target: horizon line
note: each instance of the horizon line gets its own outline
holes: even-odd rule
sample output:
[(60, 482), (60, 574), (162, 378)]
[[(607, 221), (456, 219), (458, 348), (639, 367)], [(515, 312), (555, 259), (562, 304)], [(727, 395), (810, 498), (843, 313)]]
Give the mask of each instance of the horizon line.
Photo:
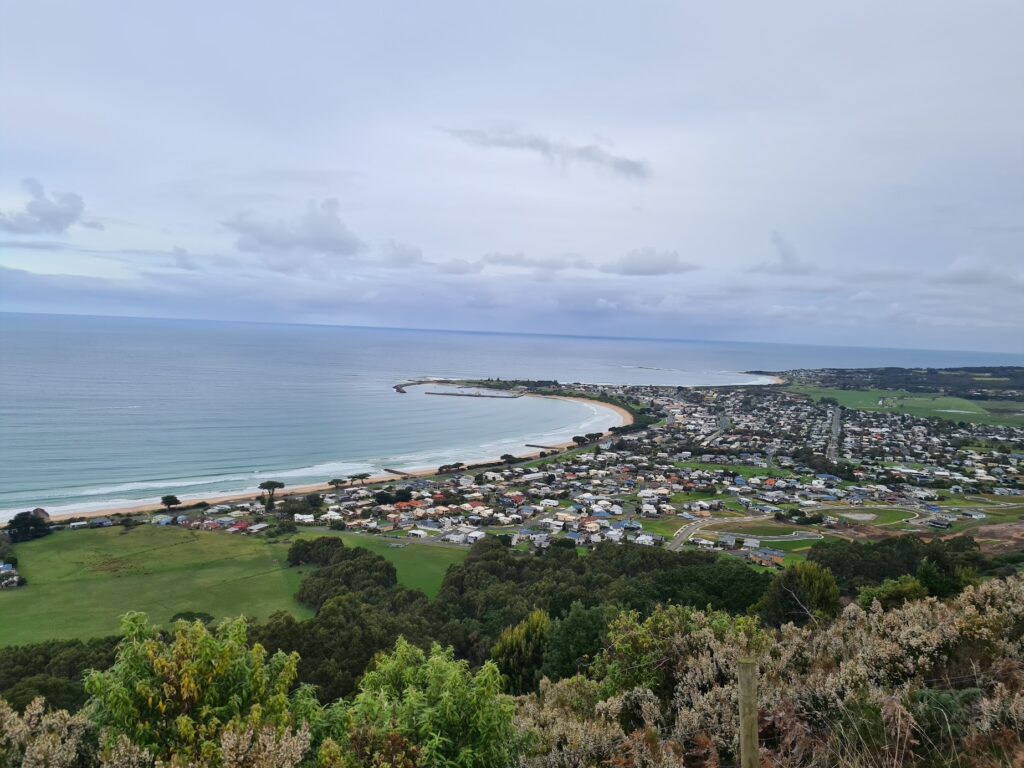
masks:
[(874, 346), (796, 342), (756, 341), (731, 339), (703, 339), (668, 337), (594, 335), (529, 331), (463, 329), (459, 328), (420, 328), (400, 326), (360, 325), (340, 323), (281, 321), (141, 315), (113, 315), (66, 312), (32, 312), (0, 310), (0, 315), (16, 315), (52, 317), (140, 320), (156, 320), (178, 322), (203, 322), (229, 324), (337, 328), (438, 333), (454, 333), (501, 336), (527, 336), (545, 338), (558, 338), (704, 344), (737, 344), (867, 350), (882, 350), (916, 352), (942, 352), (980, 355), (1023, 356), (1024, 352), (1004, 351), (983, 351), (947, 348)]

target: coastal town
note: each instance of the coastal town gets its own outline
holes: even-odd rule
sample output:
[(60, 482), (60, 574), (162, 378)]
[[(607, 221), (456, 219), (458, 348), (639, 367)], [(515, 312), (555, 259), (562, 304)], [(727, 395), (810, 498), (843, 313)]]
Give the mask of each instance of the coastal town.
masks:
[[(832, 398), (813, 398), (780, 385), (726, 388), (626, 386), (489, 381), (471, 385), (528, 393), (580, 397), (625, 409), (632, 421), (607, 433), (577, 436), (571, 448), (544, 451), (525, 461), (506, 454), (500, 461), (443, 466), (428, 476), (398, 475), (373, 483), (367, 475), (332, 480), (328, 490), (297, 494), (275, 483), (260, 496), (229, 503), (183, 505), (174, 497), (165, 497), (166, 511), (155, 515), (115, 515), (51, 522), (43, 509), (31, 513), (50, 525), (74, 530), (143, 522), (244, 536), (280, 536), (301, 528), (382, 537), (399, 547), (413, 541), (445, 547), (467, 547), (487, 536), (504, 536), (509, 546), (525, 552), (544, 549), (561, 538), (584, 550), (604, 542), (676, 549), (690, 547), (724, 552), (763, 567), (784, 567), (821, 538), (874, 539), (902, 533), (940, 535), (981, 528), (996, 539), (1022, 537), (1016, 521), (1024, 516), (1024, 427), (917, 417), (891, 409), (865, 410), (842, 407)], [(17, 586), (17, 569), (0, 565), (0, 586)]]

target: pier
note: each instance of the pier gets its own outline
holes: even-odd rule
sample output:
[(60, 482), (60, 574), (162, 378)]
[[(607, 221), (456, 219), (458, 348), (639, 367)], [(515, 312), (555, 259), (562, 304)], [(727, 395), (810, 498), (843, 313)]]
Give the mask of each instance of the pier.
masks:
[(461, 392), (443, 392), (429, 391), (424, 394), (439, 396), (464, 397), (479, 398), (502, 399), (516, 399), (523, 396), (522, 394), (508, 395)]

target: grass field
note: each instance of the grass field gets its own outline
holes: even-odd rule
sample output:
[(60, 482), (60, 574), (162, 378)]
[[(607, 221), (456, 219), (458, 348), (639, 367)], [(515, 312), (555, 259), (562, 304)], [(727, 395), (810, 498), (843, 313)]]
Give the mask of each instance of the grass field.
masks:
[(675, 517), (665, 517), (657, 519), (649, 519), (645, 518), (640, 520), (643, 526), (644, 531), (669, 539), (673, 537), (678, 530), (685, 524), (685, 520)]
[(420, 589), (432, 598), (436, 595), (449, 566), (463, 562), (468, 554), (468, 550), (464, 548), (411, 542), (407, 540), (400, 541), (381, 536), (329, 531), (312, 531), (299, 534), (303, 539), (329, 535), (338, 536), (344, 540), (346, 545), (362, 547), (380, 555), (395, 565), (399, 583), (411, 588)]
[(766, 522), (730, 522), (726, 521), (709, 527), (705, 530), (731, 533), (746, 534), (754, 536), (764, 536), (787, 535), (793, 532), (814, 532), (814, 530), (804, 526), (796, 526)]
[[(1008, 506), (988, 507), (984, 509), (987, 518), (979, 520), (967, 519), (956, 522), (943, 533), (958, 533), (988, 526), (1014, 522), (1024, 519), (1024, 504)], [(981, 531), (977, 535), (983, 535)]]
[(834, 398), (844, 407), (869, 411), (906, 413), (918, 417), (939, 418), (985, 424), (997, 424), (1015, 426), (1024, 426), (1024, 403), (1009, 401), (986, 401), (970, 400), (934, 394), (884, 390), (853, 390), (831, 389), (798, 385), (787, 387), (791, 391), (807, 395), (815, 399)]
[(789, 553), (803, 557), (817, 541), (815, 540), (795, 540), (791, 541), (771, 542), (771, 548), (780, 550)]
[[(260, 620), (281, 609), (304, 618), (312, 614), (293, 599), (307, 568), (286, 567), (287, 543), (215, 532), (201, 532), (145, 525), (132, 529), (114, 528), (59, 532), (40, 540), (18, 544), (19, 570), (29, 583), (25, 587), (0, 593), (0, 646), (63, 638), (85, 638), (115, 633), (120, 615), (132, 609), (146, 612), (156, 623), (167, 623), (176, 612), (201, 611), (218, 618), (244, 614)], [(348, 534), (335, 534), (345, 539), (347, 544), (369, 548), (394, 563), (400, 582), (435, 595), (448, 566), (465, 558), (464, 550), (417, 544), (390, 546), (399, 542)], [(302, 533), (310, 537), (324, 534)]]
[[(915, 513), (909, 510), (886, 508), (863, 507), (853, 511), (834, 512), (836, 515), (855, 523), (877, 526), (887, 526), (897, 524), (915, 517)], [(870, 520), (862, 520), (859, 516), (869, 516), (875, 516)]]

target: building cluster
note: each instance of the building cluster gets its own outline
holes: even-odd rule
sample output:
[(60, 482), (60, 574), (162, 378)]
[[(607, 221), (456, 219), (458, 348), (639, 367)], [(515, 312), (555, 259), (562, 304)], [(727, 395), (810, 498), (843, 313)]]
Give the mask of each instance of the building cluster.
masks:
[[(937, 528), (949, 527), (962, 515), (980, 514), (935, 504), (945, 496), (979, 493), (1020, 497), (1024, 467), (1024, 428), (974, 425), (844, 409), (775, 387), (694, 388), (580, 385), (579, 390), (590, 396), (616, 399), (653, 418), (650, 426), (621, 430), (597, 443), (532, 462), (471, 467), (435, 478), (406, 477), (381, 486), (351, 484), (324, 495), (321, 506), (296, 509), (303, 497), (286, 497), (278, 503), (294, 524), (345, 529), (459, 545), (471, 544), (487, 535), (507, 535), (514, 547), (542, 549), (564, 537), (583, 547), (606, 542), (655, 546), (670, 543), (677, 529), (713, 516), (764, 517), (820, 526), (844, 525), (836, 510), (881, 504), (916, 510), (919, 523)], [(258, 501), (155, 516), (149, 522), (249, 535), (271, 532), (279, 522)], [(763, 565), (781, 565), (783, 554), (752, 538), (722, 536), (715, 540), (695, 537), (694, 543), (745, 552), (748, 559)], [(71, 524), (71, 528), (111, 524), (107, 517)]]

